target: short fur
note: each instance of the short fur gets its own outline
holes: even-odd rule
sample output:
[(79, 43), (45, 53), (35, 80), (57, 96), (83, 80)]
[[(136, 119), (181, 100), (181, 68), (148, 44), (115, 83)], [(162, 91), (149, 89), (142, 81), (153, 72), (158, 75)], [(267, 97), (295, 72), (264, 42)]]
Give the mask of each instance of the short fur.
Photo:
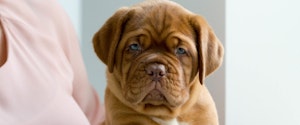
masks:
[[(133, 6), (121, 8), (111, 17), (106, 22), (94, 36), (93, 41), (94, 48), (97, 55), (108, 67), (107, 76), (107, 86), (105, 94), (105, 99), (106, 117), (104, 125), (158, 125), (159, 123), (152, 119), (170, 120), (175, 119), (181, 123), (186, 123), (189, 125), (218, 125), (218, 120), (217, 113), (214, 102), (204, 83), (204, 79), (221, 65), (223, 58), (223, 48), (221, 43), (205, 20), (200, 16), (189, 11), (177, 4), (173, 2), (165, 0), (149, 0)], [(153, 65), (161, 65), (165, 74), (158, 78), (149, 75), (146, 68)], [(132, 48), (132, 45), (138, 46), (138, 49)], [(184, 49), (184, 52), (178, 51)]]

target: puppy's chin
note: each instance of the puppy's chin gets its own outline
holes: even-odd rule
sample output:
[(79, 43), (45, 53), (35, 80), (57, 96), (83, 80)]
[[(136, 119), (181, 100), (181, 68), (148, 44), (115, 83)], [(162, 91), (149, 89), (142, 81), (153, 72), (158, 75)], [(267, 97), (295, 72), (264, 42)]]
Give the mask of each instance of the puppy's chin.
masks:
[[(141, 81), (148, 81), (150, 82), (130, 83), (135, 85), (139, 84), (141, 86), (130, 87), (130, 85), (128, 85), (129, 88), (125, 91), (124, 96), (127, 101), (132, 104), (131, 107), (140, 112), (149, 114), (154, 115), (170, 114), (171, 112), (185, 103), (189, 97), (188, 90), (182, 86), (178, 86), (183, 83), (176, 82), (175, 81), (168, 78), (164, 78), (159, 81), (155, 82), (154, 81), (141, 79)], [(166, 86), (166, 85), (170, 85), (171, 86)]]
[(140, 113), (152, 116), (168, 118), (176, 117), (177, 115), (177, 110), (184, 104), (185, 104), (188, 98), (188, 96), (185, 97), (185, 98), (173, 100), (168, 99), (163, 93), (158, 90), (155, 89), (151, 91), (134, 107), (133, 107), (136, 111), (140, 112)]

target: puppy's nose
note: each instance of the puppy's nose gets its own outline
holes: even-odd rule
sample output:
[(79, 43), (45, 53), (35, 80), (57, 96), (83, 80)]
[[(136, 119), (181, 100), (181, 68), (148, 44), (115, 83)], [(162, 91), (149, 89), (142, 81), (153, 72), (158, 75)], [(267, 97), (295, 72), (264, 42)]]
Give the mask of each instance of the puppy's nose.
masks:
[(163, 64), (153, 63), (154, 64), (149, 64), (146, 68), (146, 70), (145, 68), (147, 74), (153, 78), (153, 80), (158, 80), (166, 74), (166, 69), (164, 65)]

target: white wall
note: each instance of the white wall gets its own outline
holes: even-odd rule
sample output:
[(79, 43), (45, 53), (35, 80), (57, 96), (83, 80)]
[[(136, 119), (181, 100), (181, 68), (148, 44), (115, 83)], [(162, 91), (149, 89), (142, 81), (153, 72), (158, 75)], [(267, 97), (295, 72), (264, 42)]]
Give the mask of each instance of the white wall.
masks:
[(226, 125), (300, 125), (300, 62), (300, 11), (300, 0), (226, 0), (226, 53), (227, 57), (226, 64), (226, 86), (227, 90), (226, 97)]

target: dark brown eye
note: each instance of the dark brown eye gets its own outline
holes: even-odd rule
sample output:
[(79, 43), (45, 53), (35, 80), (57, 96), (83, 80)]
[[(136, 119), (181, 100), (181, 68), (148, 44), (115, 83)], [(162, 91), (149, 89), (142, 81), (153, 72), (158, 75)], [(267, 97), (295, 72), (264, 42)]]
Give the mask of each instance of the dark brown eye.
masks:
[(181, 55), (186, 54), (186, 50), (183, 48), (180, 47), (176, 49), (176, 54)]

